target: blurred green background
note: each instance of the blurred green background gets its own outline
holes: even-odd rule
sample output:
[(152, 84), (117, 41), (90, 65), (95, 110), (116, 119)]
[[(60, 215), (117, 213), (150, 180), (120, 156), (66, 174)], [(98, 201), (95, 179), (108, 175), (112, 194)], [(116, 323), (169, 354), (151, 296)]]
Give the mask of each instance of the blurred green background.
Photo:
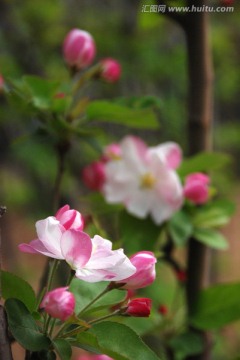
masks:
[[(106, 57), (116, 58), (122, 64), (122, 78), (117, 84), (94, 83), (87, 91), (92, 98), (127, 98), (148, 96), (150, 102), (153, 96), (157, 98), (155, 105), (161, 127), (157, 132), (134, 131), (134, 133), (155, 144), (170, 140), (178, 142), (187, 153), (186, 123), (187, 99), (186, 51), (184, 34), (177, 25), (160, 14), (141, 12), (142, 5), (155, 3), (148, 0), (33, 0), (0, 0), (0, 73), (6, 79), (16, 79), (25, 74), (36, 74), (51, 79), (68, 80), (69, 74), (64, 64), (61, 51), (63, 39), (69, 30), (76, 27), (90, 32), (94, 38), (97, 46), (96, 60)], [(27, 112), (8, 103), (2, 93), (0, 99), (0, 193), (1, 203), (8, 206), (8, 216), (4, 225), (6, 237), (4, 252), (5, 266), (10, 269), (19, 269), (21, 261), (26, 261), (26, 257), (18, 254), (15, 248), (17, 243), (30, 240), (34, 236), (34, 222), (51, 211), (50, 199), (56, 168), (56, 158), (50, 144), (32, 136), (38, 121)], [(239, 121), (240, 109), (239, 99), (240, 67), (240, 7), (236, 0), (234, 12), (216, 13), (210, 15), (212, 49), (214, 69), (214, 149), (232, 154), (233, 158), (232, 166), (227, 178), (224, 174), (218, 174), (216, 181), (222, 193), (227, 194), (236, 200), (240, 198), (238, 182), (240, 167), (238, 160), (240, 153), (240, 125)], [(97, 156), (94, 152), (76, 141), (69, 160), (63, 188), (63, 199), (72, 204), (78, 204), (80, 196), (86, 193), (86, 189), (81, 185), (80, 176), (82, 167)], [(213, 269), (214, 280), (240, 280), (238, 241), (240, 230), (237, 218), (240, 209), (237, 214), (232, 223), (224, 230), (230, 240), (230, 249), (226, 253), (214, 258)], [(215, 359), (220, 360), (234, 359), (239, 349), (240, 327), (238, 323), (233, 327), (225, 329), (217, 342)], [(105, 126), (106, 133), (111, 137), (119, 139), (130, 131), (126, 128)], [(220, 3), (216, 0), (209, 0), (214, 7)], [(27, 273), (27, 265), (23, 265), (20, 270)], [(172, 5), (180, 5), (182, 1), (172, 1)], [(84, 151), (84, 158), (78, 155)]]

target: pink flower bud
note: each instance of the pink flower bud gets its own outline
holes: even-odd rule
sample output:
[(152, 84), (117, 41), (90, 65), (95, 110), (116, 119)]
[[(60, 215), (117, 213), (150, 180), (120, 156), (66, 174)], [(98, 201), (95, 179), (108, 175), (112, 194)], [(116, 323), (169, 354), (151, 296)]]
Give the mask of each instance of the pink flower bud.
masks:
[(123, 287), (121, 288), (126, 289), (137, 289), (145, 287), (151, 284), (152, 284), (155, 279), (156, 275), (155, 268), (155, 264), (157, 260), (152, 252), (145, 251), (141, 251), (130, 257), (130, 259), (131, 263), (135, 266), (136, 270), (136, 272), (131, 276), (118, 282), (119, 283), (125, 283)]
[(110, 83), (118, 81), (121, 75), (121, 65), (115, 60), (111, 58), (102, 59), (100, 63), (102, 68), (101, 75), (100, 73), (101, 78)]
[(0, 92), (3, 90), (4, 86), (4, 79), (2, 75), (0, 73)]
[(92, 358), (92, 360), (115, 360), (107, 355), (103, 354), (98, 354), (100, 355), (94, 355)]
[(82, 174), (82, 179), (86, 186), (92, 190), (101, 191), (105, 181), (105, 167), (103, 162), (101, 161), (96, 161), (88, 165), (83, 169)]
[(120, 145), (116, 143), (113, 143), (105, 147), (103, 155), (103, 159), (106, 161), (113, 160), (117, 160), (121, 158), (121, 149)]
[(58, 288), (51, 291), (46, 294), (43, 299), (40, 305), (40, 308), (44, 308), (45, 311), (51, 316), (55, 318), (59, 318), (62, 322), (63, 321), (67, 320), (74, 312), (75, 304), (75, 299), (73, 294), (67, 290), (69, 288), (67, 287), (61, 287), (63, 288)]
[(158, 309), (158, 313), (162, 315), (167, 315), (168, 311), (168, 307), (166, 305), (162, 304), (163, 305), (160, 305)]
[(184, 189), (184, 196), (189, 200), (198, 205), (203, 204), (207, 202), (209, 198), (209, 188), (210, 178), (206, 175), (202, 173), (193, 173), (186, 177), (186, 179)]
[(115, 360), (107, 355), (103, 354), (96, 354), (92, 355), (94, 354), (89, 355), (91, 354), (82, 354), (84, 355), (80, 355), (76, 360)]
[(84, 227), (84, 221), (83, 216), (79, 212), (75, 210), (71, 210), (69, 205), (66, 205), (64, 206), (58, 210), (55, 216), (58, 221), (63, 225), (66, 230), (73, 229), (82, 231)]
[(137, 298), (129, 301), (128, 305), (127, 303), (127, 308), (125, 314), (136, 317), (149, 317), (151, 310), (152, 300), (148, 298)]
[(88, 32), (82, 30), (76, 29), (72, 29), (67, 35), (64, 40), (63, 47), (63, 55), (66, 62), (69, 66), (74, 67), (78, 69), (82, 69), (90, 65), (94, 58), (96, 52), (95, 43), (92, 37)]

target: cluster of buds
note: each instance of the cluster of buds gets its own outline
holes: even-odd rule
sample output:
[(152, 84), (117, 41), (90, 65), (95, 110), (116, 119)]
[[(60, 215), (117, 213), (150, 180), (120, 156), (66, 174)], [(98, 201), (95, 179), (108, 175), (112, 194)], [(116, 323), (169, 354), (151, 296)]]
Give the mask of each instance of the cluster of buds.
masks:
[[(78, 29), (72, 29), (65, 38), (63, 45), (63, 56), (66, 63), (74, 72), (82, 70), (88, 67), (92, 64), (96, 54), (96, 47), (95, 42), (91, 34), (86, 31)], [(106, 58), (100, 60), (98, 64), (95, 66), (95, 70), (93, 76), (98, 77), (110, 83), (118, 81), (121, 75), (121, 67), (119, 63), (114, 59), (110, 58)]]

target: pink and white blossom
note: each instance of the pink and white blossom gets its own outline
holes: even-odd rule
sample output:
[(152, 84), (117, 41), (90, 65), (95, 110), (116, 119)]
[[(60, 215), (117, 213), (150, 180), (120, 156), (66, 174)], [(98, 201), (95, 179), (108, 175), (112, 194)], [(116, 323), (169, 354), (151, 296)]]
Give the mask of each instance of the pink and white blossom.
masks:
[(74, 312), (75, 304), (75, 300), (74, 295), (70, 292), (68, 291), (68, 287), (61, 287), (63, 288), (58, 288), (48, 292), (44, 297), (40, 305), (40, 308), (44, 308), (44, 309), (48, 314), (54, 318), (57, 318), (63, 321), (67, 320)]
[[(88, 282), (109, 281), (117, 281), (128, 277), (134, 274), (136, 270), (134, 266), (124, 253), (122, 249), (112, 250), (112, 243), (108, 240), (104, 239), (97, 235), (92, 239), (84, 232), (77, 229), (71, 228), (67, 230), (55, 217), (49, 217), (36, 223), (36, 227), (38, 238), (32, 241), (28, 244), (19, 244), (20, 251), (28, 253), (39, 253), (49, 257), (61, 260), (65, 260), (76, 273), (77, 277)], [(58, 216), (66, 227), (75, 224), (65, 220), (73, 219), (70, 216), (62, 217), (66, 212), (60, 212)], [(76, 225), (79, 225), (77, 221)]]
[(152, 148), (148, 148), (142, 140), (136, 137), (126, 136), (120, 144), (121, 150), (121, 158), (117, 160), (108, 161), (105, 166), (105, 172), (106, 180), (103, 187), (103, 193), (108, 203), (123, 203), (128, 212), (140, 218), (146, 218), (149, 214), (156, 224), (160, 224), (171, 217), (181, 206), (183, 202), (183, 191), (179, 177), (174, 169), (180, 162), (180, 152), (175, 145), (175, 150), (168, 144), (162, 147)]
[(121, 288), (128, 289), (137, 289), (142, 288), (148, 286), (153, 283), (156, 277), (155, 265), (157, 261), (157, 260), (153, 253), (149, 251), (141, 251), (130, 257), (130, 259), (131, 263), (136, 267), (136, 271), (133, 275), (128, 278), (122, 280), (118, 283), (125, 283), (123, 287)]

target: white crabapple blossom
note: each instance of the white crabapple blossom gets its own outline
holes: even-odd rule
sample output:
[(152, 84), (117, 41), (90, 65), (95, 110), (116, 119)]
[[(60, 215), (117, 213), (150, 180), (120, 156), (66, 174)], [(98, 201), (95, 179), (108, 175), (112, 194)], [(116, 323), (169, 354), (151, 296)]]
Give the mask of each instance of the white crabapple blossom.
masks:
[[(51, 216), (36, 223), (36, 229), (38, 238), (32, 241), (28, 244), (19, 244), (20, 251), (28, 253), (39, 253), (49, 257), (61, 260), (65, 260), (76, 273), (76, 277), (88, 282), (109, 281), (119, 281), (134, 274), (137, 271), (135, 267), (124, 253), (122, 249), (112, 250), (112, 243), (108, 240), (96, 235), (92, 240), (88, 234), (78, 229), (79, 222), (72, 221), (72, 225), (75, 224), (77, 228), (66, 228), (66, 224), (70, 224), (70, 222), (66, 222), (66, 216), (63, 216), (61, 208), (57, 213), (56, 217)], [(64, 225), (59, 221), (64, 220)]]
[(148, 148), (144, 142), (139, 138), (132, 136), (127, 136), (120, 143), (121, 152), (121, 157), (108, 161), (105, 165), (105, 182), (103, 188), (103, 193), (105, 198), (108, 203), (123, 203), (129, 213), (140, 218), (146, 218), (149, 214), (156, 224), (160, 224), (171, 217), (181, 206), (183, 202), (183, 189), (179, 178), (175, 170), (181, 161), (181, 149), (176, 143), (170, 142), (154, 147)]

